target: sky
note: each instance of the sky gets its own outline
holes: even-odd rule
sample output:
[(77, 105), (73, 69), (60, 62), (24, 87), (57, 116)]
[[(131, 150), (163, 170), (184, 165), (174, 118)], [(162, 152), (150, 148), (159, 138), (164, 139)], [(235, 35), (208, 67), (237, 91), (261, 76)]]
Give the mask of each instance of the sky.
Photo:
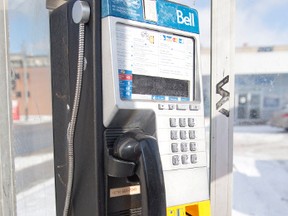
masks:
[[(288, 44), (288, 12), (287, 14), (288, 6), (288, 0), (236, 0), (235, 29), (235, 44), (237, 47), (245, 45), (252, 46), (264, 46), (283, 45)], [(210, 0), (195, 0), (195, 6), (198, 10), (199, 14), (201, 33), (201, 41), (203, 46), (209, 46), (210, 42)], [(188, 2), (190, 0), (182, 0)]]
[[(245, 45), (252, 46), (268, 46), (288, 44), (288, 12), (288, 0), (236, 0), (235, 29), (235, 46), (241, 46)], [(26, 53), (31, 55), (38, 54), (49, 54), (49, 14), (45, 7), (45, 0), (8, 0), (9, 14), (10, 51), (12, 53), (26, 52)], [(201, 40), (201, 45), (207, 48), (210, 44), (210, 0), (173, 0), (176, 1), (180, 1), (185, 4), (191, 5), (197, 9), (199, 13)]]
[(26, 53), (30, 55), (36, 55), (41, 54), (45, 55), (49, 54), (49, 13), (46, 7), (46, 0), (8, 0), (8, 11), (9, 9), (8, 18), (9, 26), (10, 48), (10, 53)]

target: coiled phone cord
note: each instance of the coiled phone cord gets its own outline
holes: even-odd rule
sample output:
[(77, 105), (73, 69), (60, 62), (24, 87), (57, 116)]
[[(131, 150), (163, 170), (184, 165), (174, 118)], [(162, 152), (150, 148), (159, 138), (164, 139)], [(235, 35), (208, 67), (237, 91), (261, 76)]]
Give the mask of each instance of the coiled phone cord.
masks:
[(75, 93), (72, 111), (71, 119), (68, 125), (67, 131), (68, 151), (68, 179), (66, 193), (64, 210), (63, 211), (63, 216), (68, 216), (71, 201), (72, 187), (73, 183), (74, 169), (74, 141), (75, 129), (77, 118), (79, 107), (80, 98), (82, 86), (82, 78), (84, 67), (84, 48), (85, 28), (85, 24), (83, 23), (79, 23), (79, 39), (78, 56), (77, 77), (76, 84)]

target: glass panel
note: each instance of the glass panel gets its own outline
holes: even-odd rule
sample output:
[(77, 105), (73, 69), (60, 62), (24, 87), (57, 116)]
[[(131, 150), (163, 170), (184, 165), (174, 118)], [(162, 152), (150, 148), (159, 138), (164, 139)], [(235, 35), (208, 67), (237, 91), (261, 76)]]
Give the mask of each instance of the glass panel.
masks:
[(9, 17), (10, 55), (10, 59), (12, 79), (12, 103), (14, 138), (15, 162), (17, 202), (17, 215), (27, 215), (31, 216), (48, 215), (55, 215), (55, 203), (53, 157), (52, 118), (50, 79), (49, 38), (49, 13), (45, 5), (45, 0), (8, 0), (9, 9), (8, 13)]
[(200, 41), (201, 64), (202, 81), (203, 89), (204, 110), (205, 122), (205, 131), (206, 145), (208, 149), (207, 162), (210, 168), (210, 111), (210, 57), (210, 39), (211, 31), (210, 27), (211, 13), (211, 0), (202, 0), (200, 1), (188, 1), (194, 3), (194, 8), (196, 8), (199, 14)]
[(287, 14), (284, 8), (288, 7), (288, 1), (276, 1), (272, 0), (256, 1), (243, 0), (237, 1), (236, 20), (236, 41), (235, 72), (235, 93), (240, 96), (236, 97), (235, 110), (236, 116), (235, 116), (234, 139), (234, 161), (233, 166), (234, 170), (233, 203), (233, 216), (248, 216), (252, 215), (271, 216), (286, 215), (288, 211), (288, 192), (287, 187), (288, 175), (287, 171), (288, 167), (288, 147), (287, 143), (288, 135), (286, 131), (288, 127), (288, 110), (284, 108), (288, 101), (288, 66), (287, 62), (288, 50), (288, 27), (286, 22)]

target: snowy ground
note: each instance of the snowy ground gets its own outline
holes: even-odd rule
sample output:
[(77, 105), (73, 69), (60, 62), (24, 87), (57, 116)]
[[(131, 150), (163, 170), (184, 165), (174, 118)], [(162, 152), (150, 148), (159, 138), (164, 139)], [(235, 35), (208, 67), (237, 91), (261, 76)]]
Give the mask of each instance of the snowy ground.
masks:
[[(233, 216), (288, 216), (288, 134), (281, 129), (277, 129), (267, 126), (239, 126), (234, 128), (234, 184)], [(17, 204), (18, 216), (51, 216), (55, 215), (55, 207), (54, 182), (52, 178), (47, 180), (17, 195)], [(23, 169), (30, 165), (32, 160), (38, 163), (42, 163), (38, 156), (30, 157), (31, 162), (25, 161), (24, 163), (23, 158), (17, 158), (15, 166), (19, 169)], [(43, 161), (52, 160), (52, 154), (43, 154)]]
[(23, 170), (32, 166), (35, 166), (44, 163), (48, 161), (52, 161), (53, 159), (53, 154), (52, 152), (48, 152), (48, 153), (32, 155), (30, 156), (20, 156), (15, 158), (15, 172)]
[(233, 194), (234, 198), (233, 209), (233, 216), (288, 216), (288, 188), (287, 184), (288, 180), (288, 133), (283, 131), (282, 129), (273, 128), (268, 126), (251, 126), (239, 127), (234, 128), (234, 189)]
[(56, 216), (55, 203), (54, 181), (53, 177), (52, 179), (47, 180), (44, 182), (42, 182), (28, 190), (25, 191), (18, 194), (17, 195), (17, 216)]

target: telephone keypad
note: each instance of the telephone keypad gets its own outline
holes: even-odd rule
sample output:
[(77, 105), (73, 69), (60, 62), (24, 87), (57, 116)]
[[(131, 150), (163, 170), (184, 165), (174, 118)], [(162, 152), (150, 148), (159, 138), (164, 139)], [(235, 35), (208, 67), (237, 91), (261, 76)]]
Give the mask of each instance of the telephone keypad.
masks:
[[(202, 151), (198, 147), (198, 139), (201, 139), (201, 135), (198, 135), (197, 121), (193, 117), (189, 116), (171, 117), (167, 118), (168, 119), (168, 123), (170, 127), (170, 139), (171, 141), (170, 146), (170, 150), (172, 154), (170, 159), (173, 167), (178, 168), (194, 166), (199, 163), (198, 158), (198, 154)], [(175, 109), (180, 110), (191, 109), (191, 107), (185, 105), (181, 106), (169, 104), (168, 108), (172, 110)], [(192, 107), (194, 111), (198, 107)]]

